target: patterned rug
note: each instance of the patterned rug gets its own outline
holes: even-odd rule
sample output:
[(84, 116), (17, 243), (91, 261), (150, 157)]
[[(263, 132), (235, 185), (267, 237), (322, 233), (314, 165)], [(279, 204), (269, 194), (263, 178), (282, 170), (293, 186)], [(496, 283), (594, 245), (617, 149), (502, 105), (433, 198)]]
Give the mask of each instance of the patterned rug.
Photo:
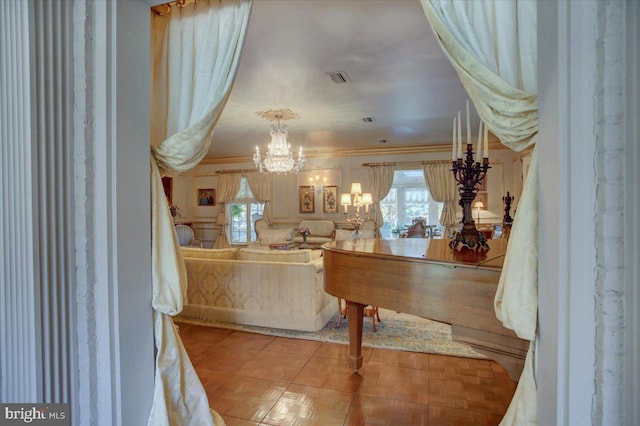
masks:
[[(401, 314), (385, 309), (380, 309), (380, 315), (382, 322), (376, 322), (376, 332), (373, 331), (371, 318), (364, 318), (362, 345), (367, 347), (392, 349), (415, 352), (433, 353), (454, 356), (474, 358), (486, 358), (465, 344), (453, 342), (451, 336), (451, 329), (449, 325), (405, 314)], [(337, 313), (319, 332), (307, 332), (216, 322), (205, 322), (178, 318), (175, 322), (179, 322), (238, 330), (266, 335), (338, 343), (348, 343), (348, 319), (342, 319), (339, 329), (335, 327), (338, 317)]]

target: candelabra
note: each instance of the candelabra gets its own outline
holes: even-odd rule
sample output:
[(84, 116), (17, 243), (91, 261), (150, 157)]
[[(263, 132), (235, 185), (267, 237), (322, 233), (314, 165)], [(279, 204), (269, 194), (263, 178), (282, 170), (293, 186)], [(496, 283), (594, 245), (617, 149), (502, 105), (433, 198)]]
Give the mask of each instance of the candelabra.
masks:
[(504, 204), (504, 213), (502, 225), (503, 227), (503, 238), (508, 238), (510, 234), (511, 226), (512, 228), (513, 219), (510, 215), (511, 204), (514, 200), (514, 196), (510, 195), (508, 190), (506, 196), (501, 197)]
[(472, 204), (478, 191), (477, 185), (484, 179), (489, 168), (489, 161), (488, 157), (483, 158), (482, 162), (474, 160), (472, 144), (467, 143), (466, 154), (466, 160), (461, 156), (452, 162), (452, 171), (459, 188), (460, 199), (459, 204), (463, 208), (462, 230), (456, 233), (450, 243), (450, 247), (456, 249), (461, 242), (462, 247), (479, 250), (488, 250), (489, 248), (484, 234), (478, 231), (473, 220), (472, 209)]
[[(352, 183), (351, 189), (351, 193), (345, 193), (341, 194), (341, 204), (344, 208), (344, 214), (347, 222), (352, 224), (355, 230), (354, 234), (354, 238), (358, 239), (360, 227), (367, 219), (361, 216), (360, 208), (364, 206), (365, 208), (365, 213), (369, 213), (369, 207), (372, 203), (372, 197), (371, 193), (362, 193), (361, 187), (361, 183)], [(348, 212), (348, 206), (354, 206), (355, 209), (353, 218), (347, 218)]]

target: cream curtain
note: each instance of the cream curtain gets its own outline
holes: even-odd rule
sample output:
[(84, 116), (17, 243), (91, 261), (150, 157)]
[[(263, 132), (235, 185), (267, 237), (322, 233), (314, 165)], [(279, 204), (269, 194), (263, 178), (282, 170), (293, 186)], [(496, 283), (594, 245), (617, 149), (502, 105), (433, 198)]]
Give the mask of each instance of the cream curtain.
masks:
[[(480, 117), (501, 142), (518, 152), (536, 143), (538, 131), (537, 86), (537, 15), (535, 0), (500, 1), (480, 0), (469, 2), (450, 0), (421, 0), (426, 16), (443, 50), (456, 70)], [(494, 303), (497, 316), (507, 328), (513, 329), (517, 335), (532, 342), (514, 398), (501, 424), (508, 425), (536, 424), (536, 389), (532, 362), (537, 318), (537, 165), (535, 147), (531, 167), (524, 185), (510, 237), (501, 277)]]
[[(203, 425), (224, 424), (221, 418), (209, 408), (206, 395), (175, 329), (171, 317), (181, 312), (186, 294), (186, 271), (162, 185), (160, 168), (173, 173), (188, 170), (200, 162), (209, 149), (211, 133), (228, 97), (238, 64), (251, 6), (251, 0), (200, 1), (195, 7), (173, 8), (171, 13), (162, 17), (154, 16), (152, 24), (152, 48), (154, 64), (153, 98), (152, 137), (157, 138), (152, 145), (170, 135), (156, 147), (152, 146), (151, 172), (152, 222), (152, 269), (154, 324), (154, 334), (157, 351), (154, 396), (148, 425)], [(167, 122), (167, 127), (158, 124)]]
[(256, 199), (265, 202), (264, 206), (262, 218), (267, 221), (267, 223), (271, 224), (271, 188), (272, 176), (269, 174), (265, 174), (256, 172), (246, 173), (246, 176), (250, 190)]
[(452, 165), (450, 161), (431, 163), (423, 165), (423, 172), (426, 185), (430, 193), (432, 198), (436, 201), (445, 203), (439, 222), (447, 229), (457, 224), (456, 215), (456, 207), (458, 200), (458, 188), (452, 172), (451, 171)]
[(220, 208), (216, 224), (220, 226), (220, 230), (216, 239), (214, 248), (226, 248), (231, 247), (227, 236), (228, 232), (228, 222), (226, 216), (226, 203), (233, 200), (236, 196), (240, 188), (241, 178), (241, 173), (225, 173), (220, 176), (220, 179), (218, 185), (218, 199), (220, 203)]
[(383, 216), (380, 207), (380, 201), (385, 198), (390, 190), (393, 183), (394, 173), (395, 168), (391, 165), (382, 165), (378, 166), (370, 166), (368, 170), (368, 187), (372, 193), (373, 204), (371, 209), (372, 213), (372, 218), (376, 223), (378, 228), (382, 227), (384, 223)]

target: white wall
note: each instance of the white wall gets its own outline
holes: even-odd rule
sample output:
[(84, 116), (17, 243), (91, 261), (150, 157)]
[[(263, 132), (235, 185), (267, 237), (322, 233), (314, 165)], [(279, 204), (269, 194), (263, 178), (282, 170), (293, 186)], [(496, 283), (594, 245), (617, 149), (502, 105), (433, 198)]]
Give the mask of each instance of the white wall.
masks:
[(106, 122), (111, 131), (115, 152), (111, 185), (115, 201), (115, 221), (113, 230), (115, 234), (109, 236), (114, 245), (115, 263), (112, 270), (115, 282), (113, 303), (117, 306), (114, 313), (118, 328), (114, 340), (114, 360), (118, 368), (116, 400), (119, 409), (113, 424), (125, 425), (146, 424), (151, 406), (154, 377), (154, 350), (151, 299), (152, 294), (151, 273), (151, 217), (149, 162), (149, 121), (150, 101), (149, 82), (151, 77), (149, 5), (142, 1), (114, 2), (115, 12), (113, 27), (106, 28), (110, 41), (115, 46), (115, 69), (111, 69), (114, 84), (107, 95), (114, 103), (110, 105), (115, 122)]
[[(594, 235), (595, 183), (592, 166), (595, 154), (595, 137), (592, 133), (594, 117), (592, 111), (595, 82), (594, 32), (589, 32), (589, 26), (593, 26), (595, 2), (581, 2), (579, 7), (572, 2), (538, 2), (538, 73), (540, 130), (538, 147), (539, 153), (540, 214), (539, 219), (539, 333), (537, 352), (538, 424), (591, 424), (590, 401), (594, 388), (593, 368), (595, 356), (594, 328), (595, 239)], [(582, 367), (578, 375), (577, 366)]]
[(625, 115), (625, 178), (624, 189), (625, 209), (624, 213), (625, 279), (625, 359), (624, 412), (626, 425), (640, 425), (640, 380), (636, 380), (640, 375), (640, 266), (637, 260), (640, 259), (640, 242), (637, 237), (640, 233), (638, 218), (640, 210), (640, 192), (638, 188), (640, 181), (640, 173), (638, 166), (640, 162), (640, 122), (638, 118), (640, 114), (640, 3), (628, 1), (625, 5), (626, 29), (625, 46), (626, 84), (624, 93), (626, 94)]
[(149, 148), (149, 6), (143, 1), (119, 2), (80, 2), (74, 2), (74, 22), (76, 68), (73, 76), (75, 101), (75, 186), (78, 250), (75, 254), (78, 259), (78, 353), (80, 368), (78, 394), (80, 409), (72, 413), (73, 424), (115, 425), (146, 424), (151, 406), (154, 378), (154, 356), (151, 299), (150, 203)]
[(538, 425), (636, 425), (639, 418), (638, 399), (638, 229), (638, 147), (638, 6), (636, 2), (582, 2), (538, 2), (538, 14), (540, 141), (539, 331), (537, 366), (538, 402)]
[(0, 292), (0, 399), (4, 402), (70, 402), (72, 424), (113, 425), (146, 424), (153, 387), (153, 335), (151, 321), (149, 161), (148, 97), (149, 63), (149, 8), (144, 2), (75, 2), (6, 2), (0, 14), (3, 44), (0, 60), (2, 70), (0, 126), (11, 138), (3, 138), (2, 175), (2, 226), (7, 235), (0, 244)]
[(596, 306), (596, 390), (593, 396), (593, 419), (596, 424), (640, 424), (638, 364), (639, 326), (638, 315), (640, 278), (638, 279), (638, 183), (638, 130), (640, 126), (638, 119), (638, 83), (640, 70), (638, 66), (640, 27), (640, 9), (637, 2), (598, 3), (596, 50), (598, 60), (597, 103), (595, 109), (597, 125), (595, 129), (597, 136), (596, 148), (598, 153), (595, 165), (598, 198), (596, 228), (597, 257)]

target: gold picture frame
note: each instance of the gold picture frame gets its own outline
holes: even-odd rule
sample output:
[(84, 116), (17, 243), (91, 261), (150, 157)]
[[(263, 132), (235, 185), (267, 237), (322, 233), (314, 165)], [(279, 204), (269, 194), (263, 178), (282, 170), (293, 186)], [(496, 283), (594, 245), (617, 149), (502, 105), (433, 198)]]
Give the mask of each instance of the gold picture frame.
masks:
[(169, 205), (172, 205), (172, 196), (173, 178), (168, 176), (163, 176), (162, 179), (163, 188)]
[(314, 206), (315, 199), (314, 194), (314, 190), (312, 186), (299, 186), (298, 193), (299, 191), (299, 209), (300, 213), (315, 213), (315, 204)]
[(214, 188), (197, 188), (196, 201), (198, 206), (216, 206), (216, 194)]
[(324, 213), (339, 213), (338, 194), (338, 186), (326, 186), (326, 189), (323, 195), (323, 209)]

